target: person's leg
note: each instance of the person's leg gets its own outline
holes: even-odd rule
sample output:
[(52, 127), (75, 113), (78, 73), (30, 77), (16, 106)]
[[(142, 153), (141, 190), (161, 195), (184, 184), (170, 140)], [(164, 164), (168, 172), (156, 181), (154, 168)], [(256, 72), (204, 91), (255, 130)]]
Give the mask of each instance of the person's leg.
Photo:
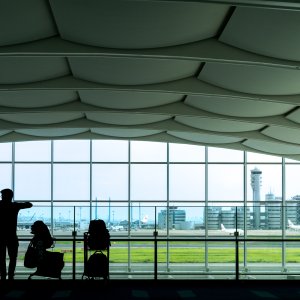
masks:
[(8, 245), (8, 253), (10, 261), (9, 262), (8, 275), (8, 279), (14, 279), (14, 275), (16, 266), (18, 250), (19, 243), (17, 238), (12, 240), (11, 240)]
[(0, 272), (1, 280), (5, 280), (6, 278), (6, 243), (3, 241), (1, 241), (0, 244)]

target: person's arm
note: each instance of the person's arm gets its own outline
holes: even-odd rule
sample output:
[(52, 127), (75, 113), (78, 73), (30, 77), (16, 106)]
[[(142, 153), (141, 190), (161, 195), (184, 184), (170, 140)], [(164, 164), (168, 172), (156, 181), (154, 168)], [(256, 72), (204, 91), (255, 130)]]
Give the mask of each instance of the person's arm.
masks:
[(15, 202), (18, 206), (19, 209), (23, 209), (30, 208), (34, 205), (30, 202)]

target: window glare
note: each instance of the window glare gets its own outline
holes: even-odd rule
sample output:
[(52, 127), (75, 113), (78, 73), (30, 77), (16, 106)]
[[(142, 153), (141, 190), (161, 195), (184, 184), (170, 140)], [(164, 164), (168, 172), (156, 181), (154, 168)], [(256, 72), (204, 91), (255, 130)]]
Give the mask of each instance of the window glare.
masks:
[(251, 152), (247, 152), (247, 161), (250, 162), (254, 162), (252, 163), (259, 162), (281, 162), (282, 160), (282, 158), (281, 157), (264, 154)]
[[(15, 169), (15, 187), (16, 185), (14, 196), (15, 200), (51, 200), (51, 169), (50, 164), (16, 164)], [(24, 174), (26, 174), (26, 180), (24, 180)]]
[(12, 164), (8, 163), (2, 164), (4, 163), (0, 164), (0, 190), (7, 188), (12, 188)]
[(53, 181), (54, 200), (85, 200), (87, 201), (90, 197), (90, 185), (89, 183), (90, 179), (89, 175), (90, 173), (88, 164), (55, 164), (53, 172), (54, 182)]
[(16, 161), (50, 161), (51, 159), (51, 142), (49, 141), (31, 141), (29, 142), (19, 142), (15, 143), (15, 157)]
[(236, 150), (224, 149), (213, 147), (208, 147), (208, 161), (211, 162), (243, 162), (243, 152), (241, 151)]
[(169, 144), (169, 149), (170, 153), (169, 156), (169, 160), (172, 162), (204, 162), (205, 160), (205, 147), (201, 146), (190, 145), (176, 144)]
[(0, 161), (11, 161), (12, 159), (12, 143), (0, 143)]
[(135, 141), (131, 142), (131, 161), (134, 162), (165, 162), (167, 158), (167, 144), (165, 143), (151, 142), (146, 142)]
[(92, 143), (92, 158), (94, 162), (123, 162), (128, 161), (128, 141), (105, 140), (94, 140)]
[(54, 149), (53, 153), (54, 157), (54, 161), (89, 161), (90, 159), (90, 141), (82, 140), (69, 140), (65, 141), (54, 141)]

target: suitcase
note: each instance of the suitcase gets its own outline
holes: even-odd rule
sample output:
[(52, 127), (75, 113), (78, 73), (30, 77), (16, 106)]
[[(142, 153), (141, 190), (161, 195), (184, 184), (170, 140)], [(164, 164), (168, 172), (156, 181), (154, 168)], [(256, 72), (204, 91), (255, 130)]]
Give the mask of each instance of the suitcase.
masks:
[(42, 262), (37, 266), (37, 270), (28, 277), (29, 280), (33, 276), (39, 276), (55, 278), (61, 279), (61, 272), (64, 266), (64, 253), (48, 251), (46, 251), (45, 256)]
[(84, 271), (82, 277), (82, 279), (87, 279), (89, 280), (99, 278), (103, 278), (104, 280), (108, 280), (109, 278), (109, 248), (108, 246), (106, 250), (100, 249), (93, 249), (89, 248), (88, 243), (88, 232), (84, 232)]

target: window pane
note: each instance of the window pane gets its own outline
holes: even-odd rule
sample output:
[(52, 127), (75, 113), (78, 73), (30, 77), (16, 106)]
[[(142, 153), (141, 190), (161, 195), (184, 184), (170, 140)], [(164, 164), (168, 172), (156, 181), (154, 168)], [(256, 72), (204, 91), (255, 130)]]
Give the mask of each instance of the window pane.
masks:
[[(261, 234), (255, 230), (265, 229), (281, 229), (281, 213), (282, 187), (281, 165), (276, 165), (272, 164), (254, 165), (249, 164), (247, 167), (247, 199), (250, 212), (249, 228), (254, 229), (253, 234)], [(273, 235), (277, 233), (272, 232)]]
[(90, 159), (90, 141), (88, 140), (67, 140), (65, 141), (54, 141), (54, 149), (53, 151), (54, 161), (89, 161)]
[[(51, 228), (51, 211), (50, 202), (48, 206), (45, 202), (35, 202), (34, 204), (33, 202), (33, 207), (28, 209), (21, 209), (18, 215), (18, 227), (17, 227), (19, 236), (20, 235), (30, 235), (30, 238), (32, 238), (31, 229), (31, 225), (37, 220), (41, 220), (46, 223), (50, 230)], [(28, 241), (27, 244), (28, 246)]]
[(204, 165), (189, 165), (181, 164), (179, 165), (170, 165), (169, 169), (170, 183), (169, 181), (170, 189), (169, 193), (170, 197), (170, 200), (180, 200), (178, 201), (187, 200), (205, 200), (205, 170)]
[(226, 149), (212, 147), (208, 147), (208, 161), (211, 162), (243, 162), (243, 156), (244, 152), (242, 151)]
[(18, 161), (50, 161), (51, 159), (51, 142), (49, 141), (31, 141), (29, 142), (19, 142), (15, 143), (15, 160)]
[(180, 144), (174, 144), (170, 143), (169, 146), (169, 158), (170, 162), (204, 162), (205, 160), (205, 147), (201, 146), (190, 145)]
[(11, 161), (12, 159), (12, 143), (0, 143), (0, 161)]
[(213, 201), (217, 200), (221, 200), (232, 201), (232, 200), (241, 201), (243, 200), (243, 165), (208, 165), (208, 199)]
[(70, 235), (73, 230), (78, 228), (78, 225), (75, 221), (75, 229), (74, 226), (74, 207), (70, 206), (54, 206), (53, 213), (55, 236), (56, 235), (66, 234)]
[(51, 200), (51, 164), (15, 164), (15, 200)]
[(153, 165), (149, 164), (145, 165), (141, 164), (142, 165), (131, 165), (131, 200), (166, 200), (167, 181), (166, 174), (166, 165)]
[(128, 160), (128, 141), (106, 140), (97, 140), (92, 142), (92, 159), (95, 163), (100, 161), (105, 162), (127, 162)]
[(300, 195), (300, 186), (299, 179), (300, 169), (300, 165), (298, 164), (294, 164), (296, 165), (286, 165), (286, 181), (285, 179), (286, 187), (286, 199), (291, 199), (297, 195)]
[(146, 142), (132, 141), (130, 145), (131, 145), (131, 161), (134, 162), (165, 162), (167, 158), (167, 144), (165, 143), (151, 142)]
[(249, 152), (247, 152), (247, 162), (255, 163), (256, 162), (262, 162), (260, 163), (267, 162), (281, 162), (282, 160), (282, 158), (277, 156), (273, 156), (264, 154)]
[(2, 163), (4, 164), (0, 164), (0, 184), (1, 189), (0, 190), (7, 188), (12, 188), (12, 165), (9, 163)]
[(55, 164), (53, 172), (53, 188), (54, 200), (90, 200), (90, 171), (89, 164)]
[(111, 201), (122, 200), (128, 200), (128, 164), (97, 164), (93, 165), (92, 172), (92, 188), (93, 186), (92, 195), (92, 199), (95, 200), (96, 198), (100, 201), (106, 201), (110, 199)]
[(260, 164), (256, 165), (248, 164), (247, 169), (247, 177), (248, 181), (247, 183), (248, 201), (253, 199), (255, 195), (253, 189), (255, 186), (254, 180), (251, 186), (251, 173), (253, 178), (257, 177), (255, 170), (259, 170), (261, 172), (260, 177), (261, 177), (260, 184), (261, 185), (257, 184), (258, 191), (257, 189), (256, 195), (260, 198), (257, 200), (265, 200), (266, 195), (271, 193), (275, 195), (275, 197), (282, 197), (282, 178), (281, 165), (266, 165)]

